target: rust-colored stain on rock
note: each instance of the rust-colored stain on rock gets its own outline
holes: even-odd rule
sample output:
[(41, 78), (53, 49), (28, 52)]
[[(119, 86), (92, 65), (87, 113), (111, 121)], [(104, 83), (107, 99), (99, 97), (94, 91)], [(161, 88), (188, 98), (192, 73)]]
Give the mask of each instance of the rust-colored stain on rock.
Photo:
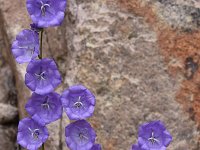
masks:
[(168, 71), (171, 76), (177, 78), (181, 78), (182, 82), (179, 90), (176, 97), (177, 101), (182, 105), (185, 111), (189, 113), (190, 117), (196, 122), (199, 127), (200, 125), (200, 71), (199, 67), (200, 51), (200, 31), (182, 31), (173, 29), (168, 25), (160, 20), (159, 19), (156, 14), (156, 10), (150, 5), (144, 5), (141, 1), (137, 0), (119, 0), (121, 7), (123, 6), (125, 10), (132, 12), (145, 18), (146, 21), (152, 28), (157, 34), (159, 47), (160, 47), (161, 53), (164, 57), (166, 63), (168, 67)]
[[(174, 32), (170, 31), (172, 32), (163, 32), (163, 34), (160, 34), (159, 39), (160, 46), (163, 54), (164, 54), (166, 60), (169, 65), (169, 71), (172, 75), (176, 75), (179, 73), (184, 76), (180, 90), (177, 93), (177, 99), (183, 106), (186, 111), (189, 112), (191, 117), (196, 121), (199, 126), (200, 124), (200, 98), (199, 88), (200, 75), (199, 77), (200, 70), (198, 69), (199, 63), (199, 59), (200, 53), (199, 55), (200, 44), (199, 42), (200, 38), (200, 34), (199, 32), (189, 33), (180, 33)], [(175, 59), (180, 62), (176, 65), (172, 64), (170, 64), (171, 59)]]

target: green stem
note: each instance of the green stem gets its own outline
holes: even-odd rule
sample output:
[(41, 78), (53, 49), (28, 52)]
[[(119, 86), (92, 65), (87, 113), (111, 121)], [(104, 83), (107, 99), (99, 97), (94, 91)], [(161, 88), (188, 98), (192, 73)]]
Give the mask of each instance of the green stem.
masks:
[(19, 144), (18, 146), (18, 150), (21, 150), (21, 146)]
[(43, 29), (41, 29), (40, 36), (40, 53), (38, 57), (40, 58), (38, 59), (42, 59), (42, 43), (43, 39), (42, 41), (43, 37)]
[[(42, 41), (43, 37), (43, 33), (44, 29), (41, 29), (40, 36), (40, 53), (38, 57), (40, 58), (38, 59), (42, 59), (42, 43), (43, 39)], [(42, 150), (45, 150), (44, 146), (44, 142), (42, 145)]]
[(45, 150), (44, 146), (44, 142), (42, 145), (42, 150)]
[[(43, 33), (44, 29), (41, 29), (40, 36), (40, 52), (38, 56), (40, 60), (41, 58), (42, 60), (42, 43), (43, 39), (42, 41), (43, 37)], [(42, 145), (42, 150), (45, 150), (44, 146), (44, 142)]]

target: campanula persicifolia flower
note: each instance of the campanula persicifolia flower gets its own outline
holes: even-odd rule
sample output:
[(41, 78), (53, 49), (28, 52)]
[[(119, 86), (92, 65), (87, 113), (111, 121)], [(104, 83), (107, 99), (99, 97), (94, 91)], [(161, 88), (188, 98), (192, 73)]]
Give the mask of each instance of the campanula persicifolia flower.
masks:
[(25, 118), (19, 122), (18, 129), (17, 140), (18, 144), (19, 144), (23, 147), (29, 150), (37, 150), (47, 139), (49, 135), (48, 132), (47, 128), (44, 126), (42, 126), (33, 120), (29, 118)]
[(61, 76), (58, 70), (56, 63), (52, 59), (44, 58), (45, 59), (37, 60), (32, 60), (28, 65), (26, 71), (27, 72), (25, 75), (25, 83), (29, 89), (38, 94), (43, 95), (47, 94), (53, 91), (61, 82)]
[(132, 146), (131, 150), (147, 150), (143, 148), (142, 149), (141, 145), (137, 144), (136, 144), (132, 145)]
[(100, 144), (94, 144), (92, 148), (90, 149), (93, 150), (101, 150), (102, 149)]
[(68, 125), (65, 129), (66, 143), (68, 147), (72, 150), (90, 150), (94, 144), (96, 136), (96, 134), (92, 127), (91, 126), (87, 121), (83, 120), (79, 120), (77, 121), (72, 123)]
[(64, 18), (64, 14), (66, 7), (67, 0), (27, 0), (26, 5), (27, 5), (27, 9), (31, 18), (33, 22), (34, 23), (39, 27), (43, 28), (53, 26), (59, 26), (62, 22)]
[(67, 115), (68, 115), (69, 119), (74, 120), (85, 119), (89, 117), (93, 114), (95, 105), (95, 98), (93, 94), (85, 87), (81, 85), (77, 85), (69, 87), (69, 89), (65, 90), (62, 95), (61, 98), (62, 103)]
[(139, 131), (138, 136), (139, 136), (138, 140), (139, 146), (140, 144), (142, 148), (148, 150), (165, 150), (168, 145), (169, 145), (172, 140), (172, 136), (170, 134), (166, 129), (166, 128), (162, 122), (160, 121), (155, 121), (147, 123), (146, 123), (142, 125), (139, 127)]
[(62, 112), (62, 104), (60, 99), (60, 95), (54, 92), (44, 95), (39, 95), (35, 93), (33, 93), (31, 97), (25, 106), (26, 110), (31, 117), (32, 115), (32, 119), (33, 119), (39, 123), (43, 125), (49, 124), (50, 123), (60, 118), (61, 118)]
[(31, 30), (26, 29), (22, 31), (21, 31), (17, 36), (15, 41), (13, 42), (12, 46), (11, 50), (12, 49), (13, 56), (14, 56), (17, 62), (21, 64), (22, 63), (30, 62), (31, 60), (36, 58), (39, 54), (39, 38), (37, 33)]

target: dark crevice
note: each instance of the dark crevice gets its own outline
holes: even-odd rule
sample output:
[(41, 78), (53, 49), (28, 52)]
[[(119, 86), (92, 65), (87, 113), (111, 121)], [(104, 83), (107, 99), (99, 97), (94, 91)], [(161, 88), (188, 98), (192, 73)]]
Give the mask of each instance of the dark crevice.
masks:
[(63, 115), (62, 115), (60, 120), (60, 124), (59, 137), (59, 150), (63, 150), (63, 144), (62, 140), (63, 128), (62, 130), (63, 126), (62, 128)]
[(9, 40), (5, 27), (6, 25), (4, 24), (4, 20), (1, 10), (0, 11), (0, 36), (1, 34), (0, 39), (1, 40), (0, 47), (0, 53), (2, 54), (2, 58), (4, 59), (6, 64), (8, 64), (10, 69), (11, 69), (12, 73), (11, 81), (10, 79), (8, 84), (9, 85), (7, 85), (9, 89), (11, 89), (8, 95), (8, 99), (10, 104), (13, 105), (17, 106), (18, 105), (17, 102), (17, 95), (16, 84), (16, 80), (15, 76), (16, 68), (15, 64), (10, 51), (11, 48)]
[[(3, 101), (3, 103), (14, 106), (14, 107), (18, 107), (17, 96), (16, 84), (15, 71), (15, 64), (11, 54), (10, 49), (11, 48), (8, 36), (6, 31), (6, 27), (2, 11), (0, 10), (0, 54), (0, 58), (2, 63), (0, 63), (0, 69), (5, 69), (6, 71), (6, 77), (4, 78), (8, 79), (2, 82), (6, 83), (4, 85), (7, 90), (8, 91), (9, 91), (5, 99), (6, 99), (6, 102)], [(17, 128), (19, 120), (19, 116), (15, 116), (17, 117), (13, 119), (12, 122), (4, 123), (5, 124), (0, 124), (0, 130), (1, 130), (6, 133), (4, 133), (6, 137), (2, 137), (8, 139), (7, 143), (2, 142), (5, 140), (0, 139), (2, 144), (1, 146), (3, 149), (6, 145), (8, 150), (12, 150), (16, 149), (16, 138)], [(13, 145), (10, 144), (13, 143)], [(11, 69), (11, 73), (10, 71)]]

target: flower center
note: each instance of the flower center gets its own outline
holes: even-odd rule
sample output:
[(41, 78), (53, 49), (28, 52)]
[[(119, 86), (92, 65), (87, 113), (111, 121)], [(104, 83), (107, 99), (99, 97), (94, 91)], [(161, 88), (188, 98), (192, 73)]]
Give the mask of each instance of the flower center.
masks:
[(39, 135), (40, 135), (39, 129), (35, 129), (33, 130), (30, 128), (28, 128), (31, 133), (31, 135), (34, 139), (35, 140), (39, 139)]
[(152, 137), (148, 138), (148, 142), (149, 140), (153, 146), (155, 143), (159, 143), (159, 140), (155, 138), (157, 137), (154, 136), (154, 132), (152, 130), (151, 136)]
[(80, 132), (79, 135), (80, 140), (88, 140), (88, 137), (83, 134), (84, 133)]
[(48, 110), (50, 108), (49, 103), (49, 97), (48, 96), (44, 99), (46, 99), (44, 103), (41, 104), (42, 108), (45, 108), (43, 109)]
[(47, 110), (50, 108), (48, 103), (45, 103), (41, 104), (44, 109)]
[(27, 49), (30, 51), (32, 57), (33, 53), (34, 55), (35, 48), (29, 48), (31, 49)]
[(45, 80), (45, 71), (42, 72), (38, 74), (35, 73), (35, 75), (38, 79), (39, 80)]
[(76, 102), (75, 104), (74, 102), (74, 107), (78, 109), (79, 109), (84, 105), (80, 102)]
[(30, 46), (19, 47), (21, 46), (17, 47), (20, 49), (27, 49), (27, 51), (26, 51), (28, 55), (32, 56), (34, 54), (35, 48), (36, 47)]
[(78, 101), (74, 103), (74, 107), (78, 109), (81, 109), (79, 108), (83, 107), (83, 103), (81, 101), (81, 96), (79, 96)]
[(27, 51), (27, 55), (31, 57), (33, 56), (35, 49), (34, 47), (28, 47)]
[(51, 6), (49, 4), (45, 4), (41, 1), (40, 0), (41, 4), (41, 9), (40, 7), (42, 15), (43, 16), (47, 15), (46, 14), (46, 8)]

